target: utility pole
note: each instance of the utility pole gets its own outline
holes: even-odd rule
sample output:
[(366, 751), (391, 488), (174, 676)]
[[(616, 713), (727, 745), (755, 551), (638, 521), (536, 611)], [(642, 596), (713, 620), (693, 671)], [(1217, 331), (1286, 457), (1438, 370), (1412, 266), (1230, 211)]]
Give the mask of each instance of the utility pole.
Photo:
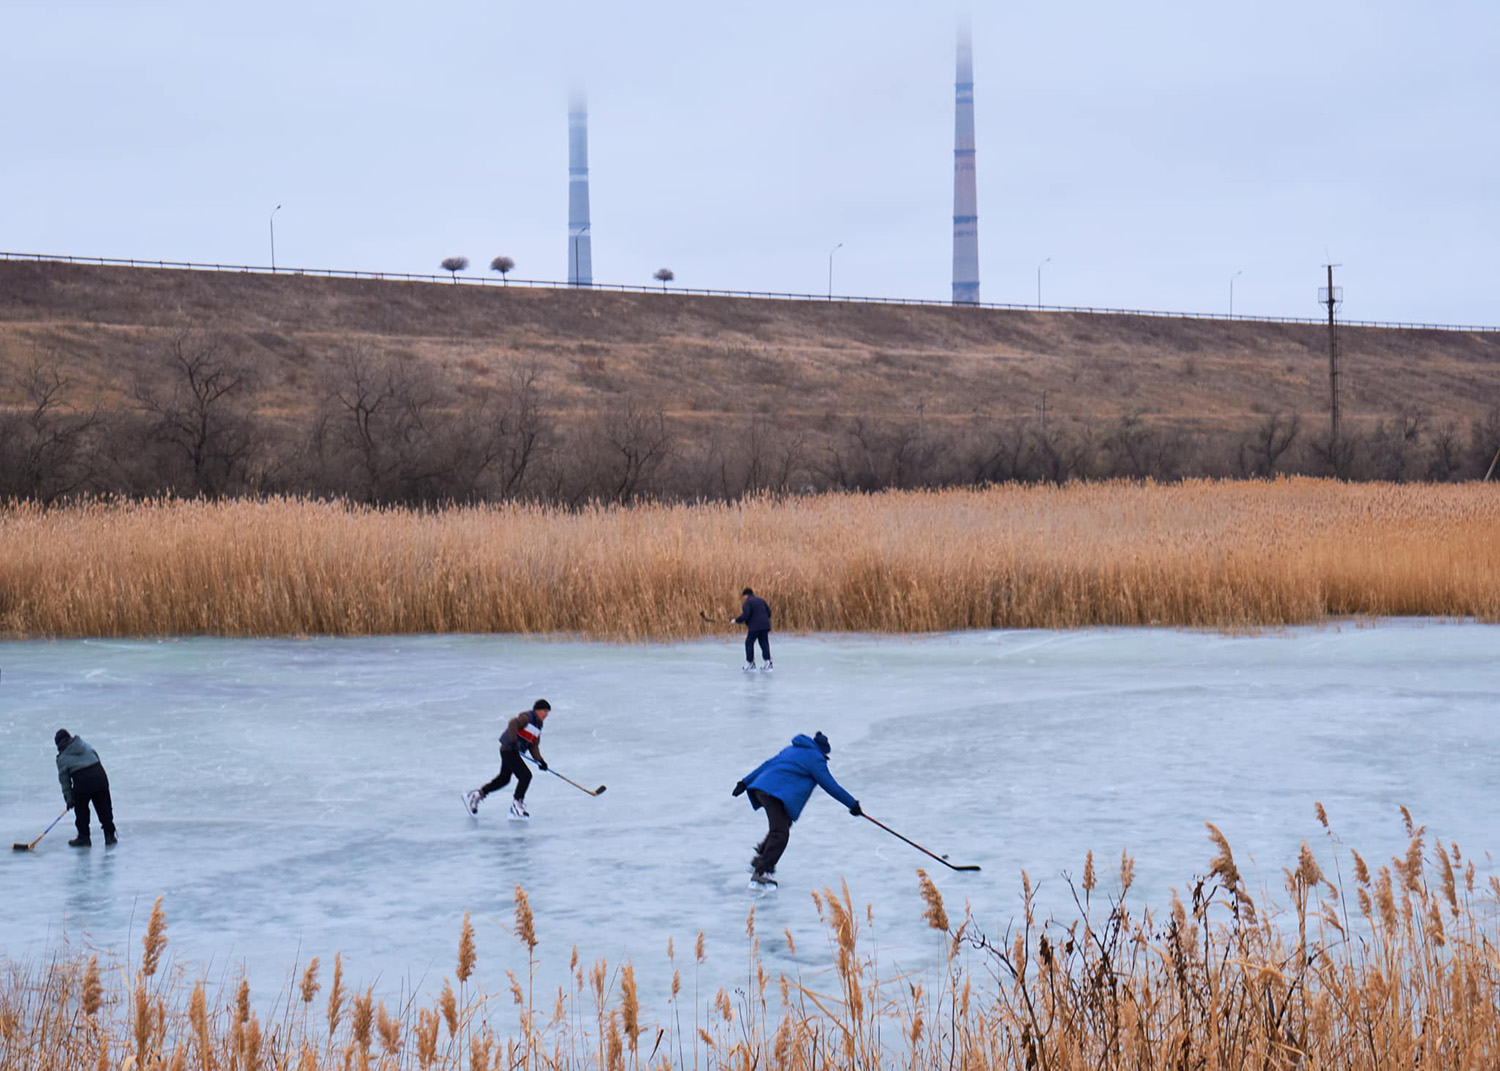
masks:
[(1045, 438), (1047, 431), (1047, 412), (1048, 408), (1047, 401), (1048, 390), (1042, 390), (1040, 412), (1042, 437)]
[(1329, 263), (1325, 266), (1327, 273), (1327, 285), (1319, 290), (1319, 303), (1326, 305), (1328, 317), (1330, 405), (1330, 453), (1336, 452), (1341, 436), (1341, 415), (1339, 385), (1340, 374), (1339, 359), (1339, 346), (1335, 313), (1342, 301), (1342, 288), (1333, 286), (1333, 269), (1342, 265)]

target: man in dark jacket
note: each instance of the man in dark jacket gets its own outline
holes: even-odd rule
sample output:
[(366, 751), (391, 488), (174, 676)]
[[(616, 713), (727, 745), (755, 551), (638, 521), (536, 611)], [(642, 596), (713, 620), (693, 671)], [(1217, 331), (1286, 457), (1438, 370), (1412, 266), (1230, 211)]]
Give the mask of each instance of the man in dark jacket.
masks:
[(74, 810), (77, 837), (68, 843), (74, 847), (90, 847), (90, 803), (96, 806), (106, 845), (111, 846), (117, 842), (108, 777), (96, 752), (86, 742), (60, 728), (53, 738), (58, 751), (56, 762), (62, 791), (67, 807)]
[(757, 847), (752, 864), (752, 884), (775, 887), (774, 870), (788, 843), (791, 825), (800, 815), (814, 788), (818, 786), (847, 807), (856, 818), (862, 814), (859, 802), (840, 786), (828, 770), (827, 756), (832, 752), (829, 741), (821, 731), (810, 738), (800, 733), (792, 739), (791, 745), (759, 766), (735, 785), (732, 795), (738, 796), (747, 792), (753, 808), (765, 810), (768, 823), (768, 833)]
[(539, 737), (551, 707), (546, 699), (538, 699), (531, 710), (521, 712), (510, 720), (500, 739), (501, 768), (497, 776), (480, 788), (469, 792), (465, 797), (465, 803), (471, 814), (477, 814), (478, 804), (491, 792), (503, 787), (514, 777), (516, 784), (509, 815), (512, 819), (524, 820), (530, 817), (523, 800), (533, 776), (523, 760), (523, 752), (528, 750), (540, 769), (546, 771), (548, 767), (539, 750)]
[(750, 587), (746, 587), (742, 593), (742, 613), (732, 621), (746, 625), (745, 654), (746, 660), (745, 671), (750, 672), (756, 669), (754, 654), (755, 643), (759, 643), (765, 671), (772, 671), (773, 667), (769, 648), (768, 637), (771, 625), (771, 609), (765, 599), (755, 595)]

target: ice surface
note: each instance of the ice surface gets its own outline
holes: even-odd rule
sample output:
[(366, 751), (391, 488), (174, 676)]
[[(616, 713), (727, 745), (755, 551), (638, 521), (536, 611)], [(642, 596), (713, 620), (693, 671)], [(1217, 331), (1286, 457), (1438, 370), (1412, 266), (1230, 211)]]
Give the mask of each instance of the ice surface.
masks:
[[(34, 853), (0, 856), (0, 955), (27, 959), (66, 945), (137, 954), (151, 900), (164, 893), (174, 957), (216, 973), (246, 965), (257, 988), (278, 988), (299, 959), (343, 951), (350, 976), (387, 990), (432, 984), (452, 971), (461, 917), (470, 909), (479, 928), (480, 973), (492, 989), (525, 959), (508, 926), (516, 882), (530, 892), (546, 980), (557, 980), (575, 943), (585, 958), (634, 959), (645, 991), (665, 986), (668, 936), (685, 962), (698, 930), (707, 932), (703, 984), (744, 979), (746, 914), (753, 901), (770, 966), (789, 966), (782, 929), (791, 929), (809, 973), (828, 957), (808, 890), (848, 881), (857, 904), (872, 903), (883, 969), (933, 963), (940, 945), (924, 927), (914, 868), (928, 868), (958, 915), (966, 898), (986, 931), (999, 935), (1016, 912), (1022, 867), (1058, 907), (1090, 848), (1108, 873), (1125, 847), (1137, 858), (1136, 901), (1158, 904), (1207, 868), (1206, 819), (1223, 828), (1244, 871), (1273, 885), (1307, 839), (1331, 872), (1331, 848), (1312, 811), (1321, 799), (1342, 839), (1373, 860), (1405, 851), (1398, 805), (1478, 858), (1496, 845), (1491, 811), (1499, 789), (1496, 629), (1472, 624), (1393, 622), (1236, 636), (1138, 629), (966, 634), (916, 638), (774, 638), (775, 674), (742, 674), (738, 641), (632, 646), (473, 636), (359, 639), (24, 642), (0, 644), (0, 837), (29, 841), (61, 810), (51, 735), (64, 726), (96, 746), (111, 776), (122, 845), (70, 850), (71, 816)], [(736, 780), (798, 733), (822, 729), (833, 740), (832, 771), (874, 817), (983, 874), (953, 874), (818, 793), (793, 831), (776, 895), (752, 899), (745, 866), (765, 821), (729, 793)], [(530, 793), (531, 823), (505, 821), (506, 796), (491, 796), (473, 822), (458, 798), (498, 770), (495, 740), (505, 719), (541, 695), (553, 702), (542, 749), (557, 771), (608, 791), (596, 800), (540, 772)]]

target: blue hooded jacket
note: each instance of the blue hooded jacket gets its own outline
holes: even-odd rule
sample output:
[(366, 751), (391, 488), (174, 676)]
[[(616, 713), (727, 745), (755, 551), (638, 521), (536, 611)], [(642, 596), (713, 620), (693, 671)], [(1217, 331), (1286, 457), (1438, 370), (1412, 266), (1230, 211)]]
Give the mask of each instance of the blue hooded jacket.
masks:
[[(779, 799), (786, 807), (789, 817), (794, 821), (798, 819), (816, 784), (848, 808), (857, 807), (857, 800), (839, 785), (828, 770), (827, 758), (811, 738), (804, 734), (793, 736), (791, 744), (742, 779), (747, 789), (754, 789)], [(759, 810), (760, 804), (750, 795), (752, 807)]]

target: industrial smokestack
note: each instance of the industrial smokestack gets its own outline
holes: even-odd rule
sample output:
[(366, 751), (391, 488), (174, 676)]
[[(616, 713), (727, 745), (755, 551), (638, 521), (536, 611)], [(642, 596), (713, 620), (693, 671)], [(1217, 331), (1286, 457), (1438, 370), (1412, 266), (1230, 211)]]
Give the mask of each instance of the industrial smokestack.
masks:
[(970, 34), (967, 25), (960, 25), (957, 34), (954, 186), (952, 302), (956, 305), (980, 303), (980, 280), (979, 276), (972, 61)]
[(575, 91), (570, 99), (569, 114), (569, 215), (568, 282), (574, 286), (590, 286), (592, 281), (587, 149), (587, 109), (585, 95), (580, 91)]

